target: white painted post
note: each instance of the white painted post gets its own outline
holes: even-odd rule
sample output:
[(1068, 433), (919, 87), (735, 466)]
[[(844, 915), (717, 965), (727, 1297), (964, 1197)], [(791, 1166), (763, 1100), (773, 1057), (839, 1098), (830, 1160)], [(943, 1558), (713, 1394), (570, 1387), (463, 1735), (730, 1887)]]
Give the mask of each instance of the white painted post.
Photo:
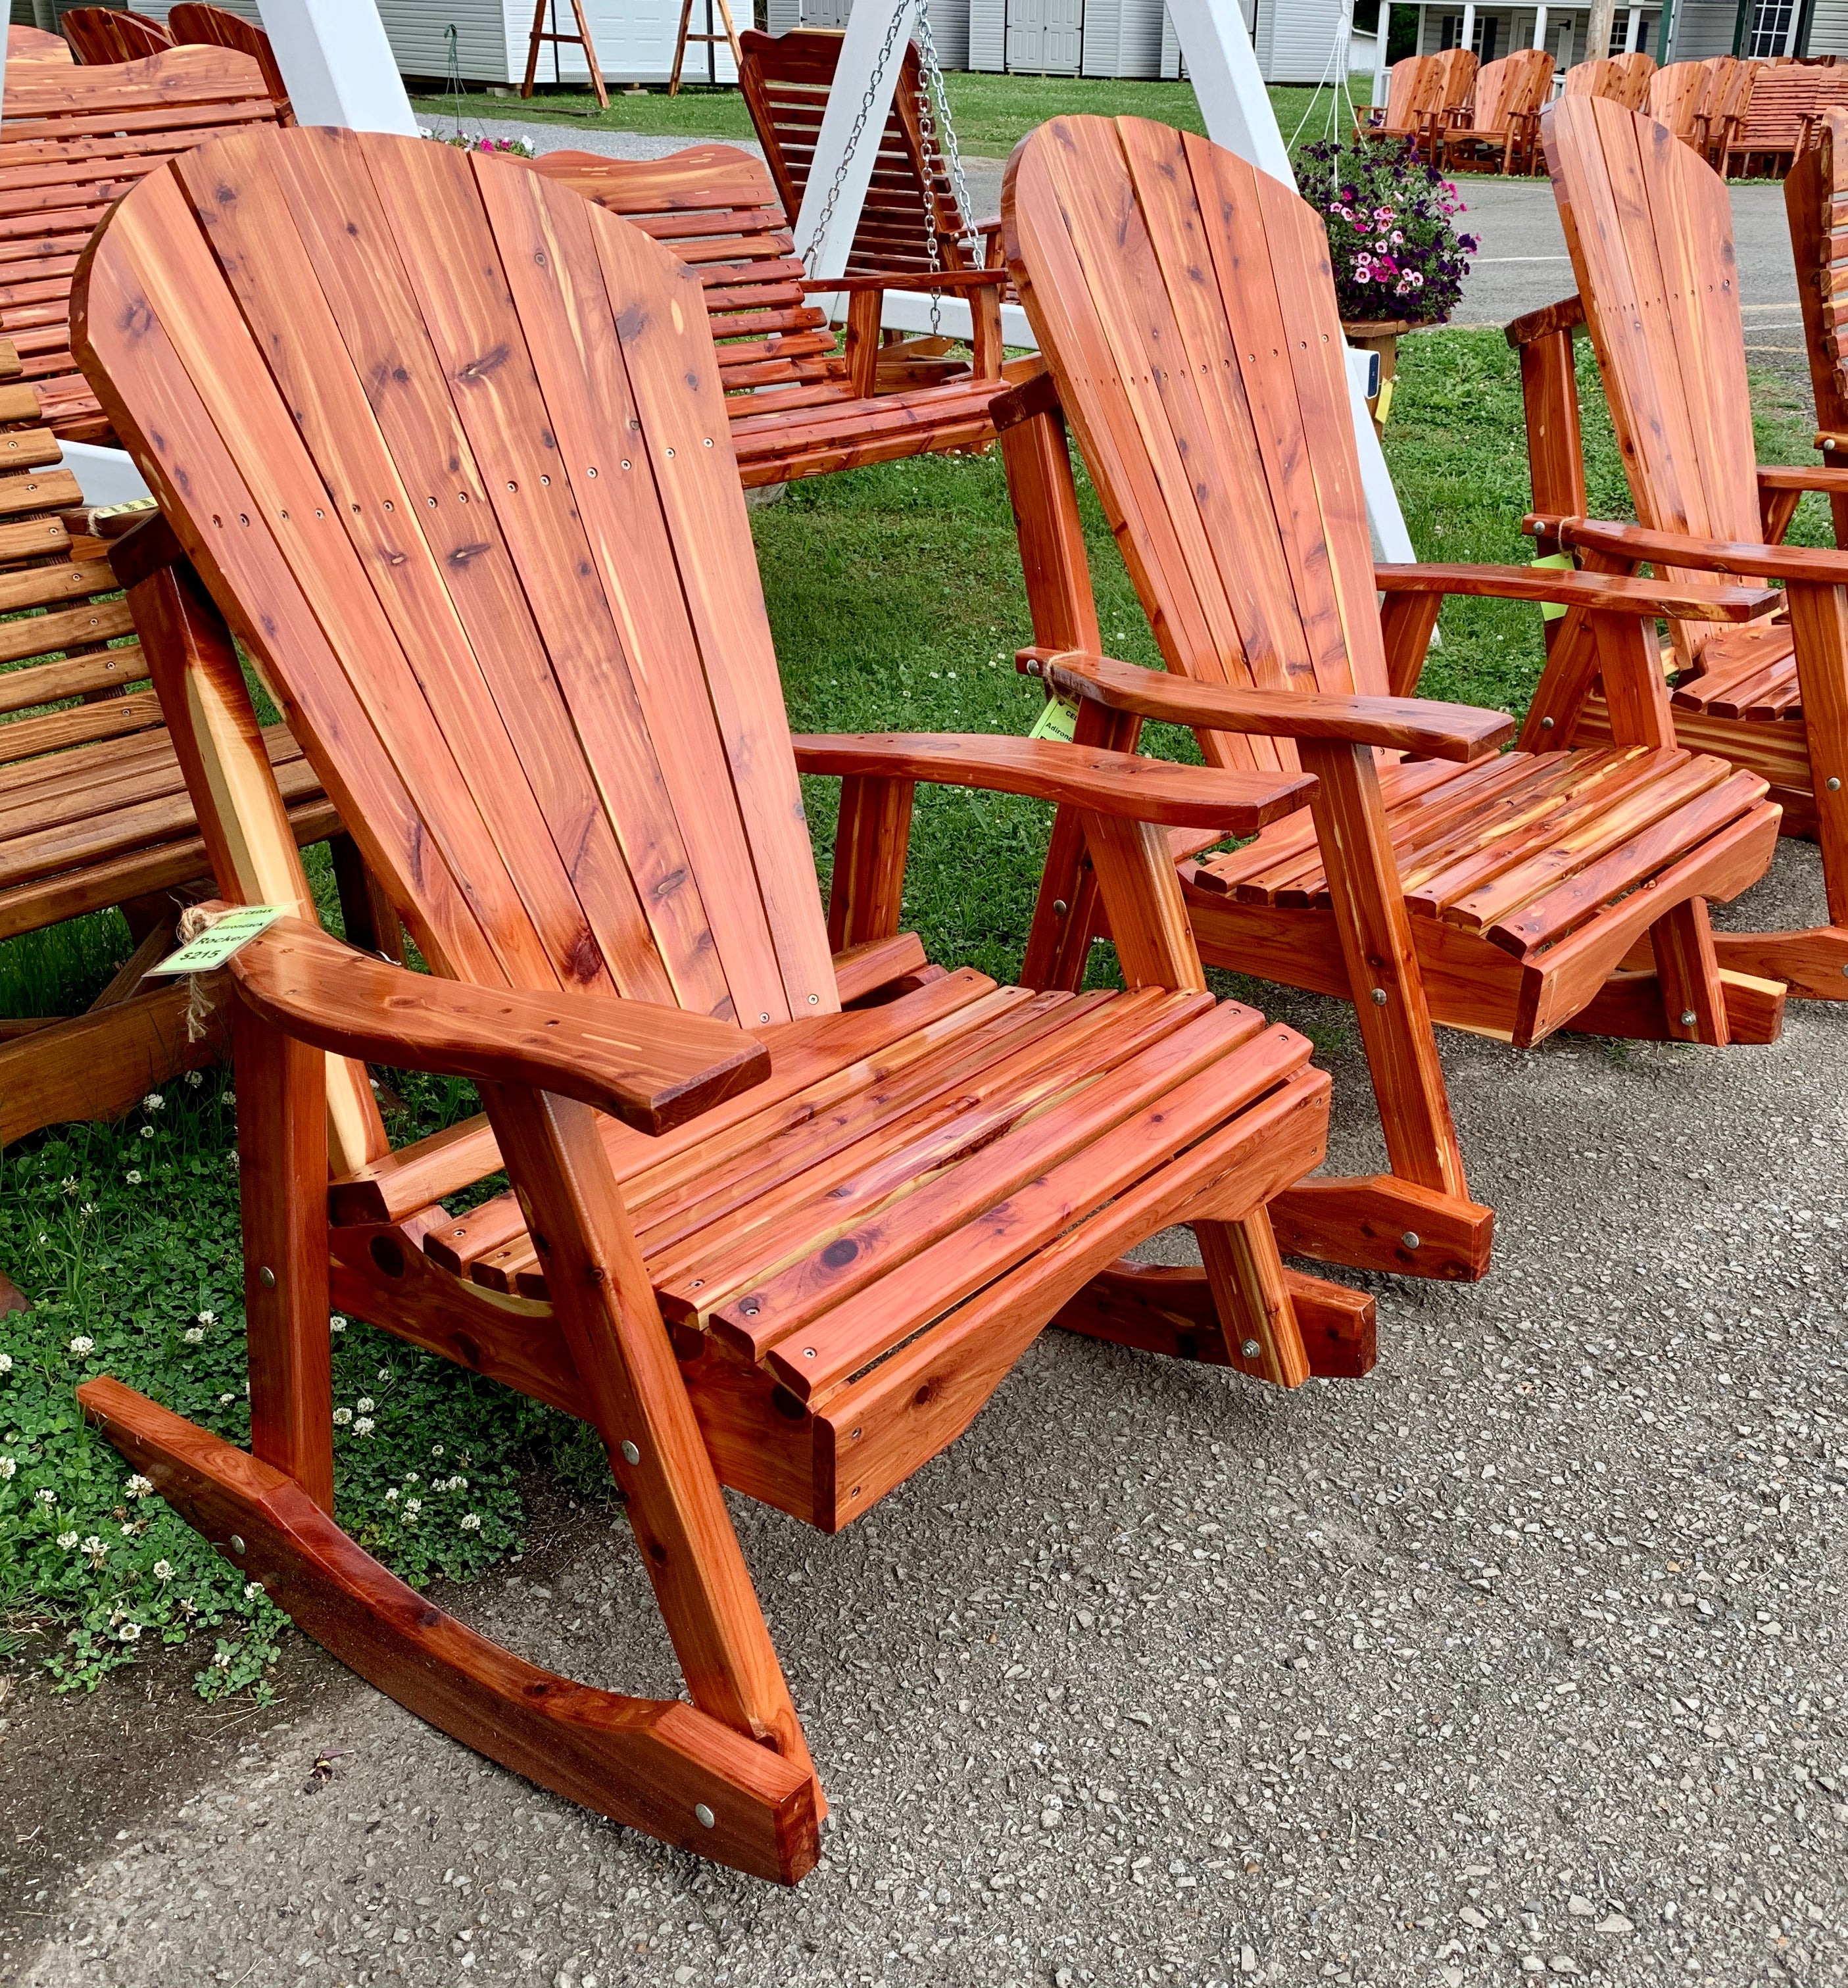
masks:
[(1388, 80), (1389, 66), (1388, 54), (1390, 0), (1379, 0), (1377, 19), (1376, 51), (1371, 101), (1376, 106), (1383, 106), (1387, 101), (1389, 86)]
[(1535, 50), (1544, 51), (1545, 45), (1545, 39), (1548, 15), (1548, 7), (1543, 4), (1537, 7), (1533, 33), (1530, 46)]
[(1473, 0), (1466, 0), (1461, 19), (1459, 46), (1465, 49), (1473, 49), (1476, 8)]
[(259, 0), (260, 11), (299, 122), (415, 136), (418, 128), (383, 25), (374, 0)]
[[(909, 38), (922, 0), (862, 0), (848, 17), (794, 233), (796, 251), (817, 279), (843, 274), (861, 215)], [(822, 215), (844, 159), (847, 169), (824, 234)], [(882, 75), (874, 76), (890, 30), (893, 35)], [(860, 140), (848, 157), (850, 142), (865, 110)]]
[(1633, 6), (1628, 12), (1625, 46), (1626, 53), (1635, 52), (1637, 49), (1643, 19), (1642, 10)]

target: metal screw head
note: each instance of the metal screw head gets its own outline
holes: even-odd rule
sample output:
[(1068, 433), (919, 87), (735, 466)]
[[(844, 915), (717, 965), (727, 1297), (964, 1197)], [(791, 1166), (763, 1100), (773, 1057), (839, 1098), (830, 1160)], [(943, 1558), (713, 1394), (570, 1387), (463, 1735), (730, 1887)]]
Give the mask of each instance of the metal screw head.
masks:
[(696, 1820), (702, 1827), (709, 1829), (716, 1827), (716, 1817), (712, 1810), (706, 1804), (701, 1803), (696, 1805), (694, 1813)]
[(1550, 717), (1544, 717), (1541, 721), (1541, 729), (1545, 730), (1550, 730), (1555, 728), (1555, 720)]
[(759, 1300), (755, 1298), (749, 1298), (742, 1302), (740, 1310), (743, 1315), (749, 1317), (756, 1316), (760, 1308)]
[(1069, 908), (1065, 900), (1054, 900), (1053, 908), (1054, 915), (1061, 917), (1067, 916)]
[(1385, 1006), (1389, 997), (1386, 990), (1380, 988), (1376, 988), (1372, 990), (1372, 1000), (1376, 1006)]
[(1840, 779), (1837, 776), (1829, 776), (1826, 782), (1826, 787), (1827, 791), (1833, 793), (1840, 791), (1841, 786)]
[(1402, 1244), (1408, 1250), (1416, 1250), (1420, 1246), (1421, 1239), (1417, 1232), (1408, 1230), (1401, 1236)]
[(266, 1265), (259, 1267), (258, 1274), (259, 1283), (266, 1289), (273, 1289), (277, 1283), (274, 1270)]
[(1693, 1027), (1697, 1024), (1697, 1016), (1695, 1012), (1691, 1009), (1682, 1011), (1680, 1018), (1680, 1025), (1685, 1027)]
[(638, 1447), (631, 1442), (624, 1440), (620, 1445), (621, 1453), (626, 1462), (632, 1466), (638, 1464), (640, 1459)]
[(1259, 1357), (1262, 1350), (1260, 1342), (1255, 1339), (1247, 1339), (1242, 1342), (1240, 1350), (1242, 1356), (1248, 1359), (1254, 1359)]
[(812, 1360), (817, 1357), (817, 1349), (811, 1347), (804, 1348), (804, 1358)]
[(245, 1540), (235, 1533), (229, 1537), (228, 1544), (234, 1555), (242, 1557), (246, 1550)]

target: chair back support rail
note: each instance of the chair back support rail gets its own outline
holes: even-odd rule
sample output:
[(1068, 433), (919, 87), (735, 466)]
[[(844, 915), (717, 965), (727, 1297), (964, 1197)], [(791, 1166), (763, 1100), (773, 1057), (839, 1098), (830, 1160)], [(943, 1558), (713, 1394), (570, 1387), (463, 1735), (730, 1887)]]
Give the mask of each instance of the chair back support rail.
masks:
[[(698, 269), (630, 224), (514, 161), (324, 127), (243, 132), (148, 175), (111, 213), (84, 262), (74, 325), (88, 374), (162, 505), (117, 554), (226, 897), (294, 907), (220, 978), (235, 1043), (252, 1384), (252, 1454), (236, 1451), (110, 1379), (80, 1391), (86, 1411), (208, 1537), (238, 1534), (250, 1570), (305, 1628), (410, 1708), (529, 1777), (661, 1838), (784, 1882), (811, 1867), (825, 1803), (719, 1487), (723, 1481), (831, 1531), (869, 1507), (959, 1433), (1047, 1323), (1213, 1360), (1288, 1384), (1371, 1359), (1366, 1301), (1283, 1269), (1265, 1205), (1321, 1158), (1328, 1090), (1301, 1038), (1212, 996), (1175, 903), (1168, 827), (1256, 828), (1305, 804), (1302, 776), (1182, 768), (1022, 739), (790, 737)], [(402, 1588), (333, 1522), (329, 1304), (593, 1422), (609, 1455), (692, 1704), (591, 1690), (523, 1663)], [(919, 778), (1080, 801), (1098, 838), (1130, 991), (1038, 994), (932, 966), (897, 922), (913, 787)], [(432, 972), (415, 975), (343, 948), (319, 931), (232, 638), (249, 654)], [(392, 1152), (364, 1076), (367, 1059), (472, 1077), (484, 1119)], [(831, 904), (822, 904), (798, 771), (844, 779)], [(1200, 1236), (1203, 1269), (1151, 1283), (1121, 1253), (1175, 1220)], [(506, 1167), (514, 1187), (455, 1219), (442, 1199)]]

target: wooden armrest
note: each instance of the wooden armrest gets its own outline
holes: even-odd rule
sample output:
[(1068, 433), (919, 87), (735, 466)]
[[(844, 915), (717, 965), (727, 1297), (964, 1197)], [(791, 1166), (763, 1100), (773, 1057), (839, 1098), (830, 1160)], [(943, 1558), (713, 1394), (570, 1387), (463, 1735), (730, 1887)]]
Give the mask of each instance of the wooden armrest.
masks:
[(1565, 330), (1578, 330), (1585, 325), (1582, 300), (1577, 294), (1521, 316), (1504, 327), (1504, 336), (1510, 346), (1516, 348)]
[(803, 773), (919, 781), (1019, 795), (1108, 816), (1169, 826), (1218, 828), (1226, 834), (1251, 835), (1267, 823), (1306, 805), (1316, 783), (1312, 776), (1239, 772), (1199, 767), (1051, 740), (977, 735), (799, 735), (794, 740), (797, 769)]
[(1848, 468), (1820, 465), (1760, 466), (1756, 472), (1759, 489), (1848, 494)]
[(422, 975), (354, 951), (317, 927), (292, 916), (279, 921), (234, 955), (228, 967), (242, 999), (264, 1019), (294, 1039), (357, 1060), (484, 1081), (529, 1085), (576, 1098), (646, 1133), (662, 1133), (768, 1077), (771, 1062), (764, 1046), (729, 1023), (665, 1006), (581, 992), (531, 992), (486, 989)]
[(1329, 739), (1409, 751), (1424, 756), (1467, 762), (1490, 754), (1514, 735), (1515, 720), (1504, 714), (1422, 699), (1339, 696), (1317, 693), (1251, 689), (1179, 678), (1113, 659), (1074, 651), (1024, 666), (1029, 674), (1042, 673), (1055, 688), (1067, 695), (1089, 697), (1144, 718), (1183, 725), (1305, 739)]
[(1005, 269), (984, 269), (977, 270), (906, 272), (870, 276), (845, 276), (828, 279), (804, 279), (799, 286), (806, 295), (855, 294), (886, 291), (972, 290), (1004, 286), (1010, 279)]
[(1540, 602), (1596, 610), (1637, 613), (1677, 619), (1737, 622), (1755, 619), (1773, 610), (1779, 604), (1777, 594), (1768, 588), (1684, 583), (1570, 570), (1491, 566), (1422, 564), (1376, 567), (1376, 580), (1384, 592), (1427, 592)]
[(993, 216), (979, 219), (973, 223), (973, 230), (978, 235), (986, 236), (999, 232), (1003, 225), (1002, 218), (997, 215)]
[(1712, 539), (1654, 530), (1636, 525), (1529, 514), (1525, 528), (1553, 538), (1563, 547), (1578, 547), (1625, 559), (1772, 580), (1834, 586), (1848, 585), (1848, 552), (1830, 549), (1798, 548)]

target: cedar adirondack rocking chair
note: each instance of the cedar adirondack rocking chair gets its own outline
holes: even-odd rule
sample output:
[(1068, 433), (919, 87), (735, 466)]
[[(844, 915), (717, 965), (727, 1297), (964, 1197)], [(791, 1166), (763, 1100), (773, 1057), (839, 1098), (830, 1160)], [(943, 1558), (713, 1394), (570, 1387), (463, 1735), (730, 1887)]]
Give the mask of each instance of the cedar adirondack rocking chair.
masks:
[[(239, 1106), (253, 1453), (243, 1453), (107, 1378), (80, 1397), (124, 1452), (316, 1638), (402, 1703), (521, 1773), (642, 1830), (760, 1875), (794, 1882), (815, 1858), (821, 1792), (719, 1490), (722, 1481), (831, 1531), (869, 1507), (954, 1438), (1061, 1307), (1081, 1329), (1295, 1381), (1318, 1344), (1363, 1365), (1369, 1301), (1281, 1270), (1264, 1204), (1322, 1151), (1328, 1087), (1299, 1036), (1203, 992), (1159, 823), (1254, 827), (1302, 802), (1299, 773), (1191, 769), (1018, 739), (790, 738), (697, 276), (643, 234), (519, 164), (395, 138), (308, 128), (242, 134), (205, 146), (141, 182), (99, 231), (77, 289), (79, 349), (163, 508), (118, 553), (227, 895), (291, 906), (218, 983), (232, 1013)], [(606, 1444), (694, 1703), (646, 1702), (570, 1683), (489, 1644), (390, 1577), (335, 1524), (327, 1320), (339, 1308), (594, 1422)], [(1028, 792), (1078, 804), (1098, 839), (1114, 918), (1149, 932), (1134, 992), (1068, 998), (932, 969), (896, 919), (912, 790), (919, 779)], [(435, 972), (416, 975), (343, 947), (313, 927), (229, 634), (237, 634)], [(356, 1057), (472, 1077), (486, 1119), (391, 1153)], [(1207, 1266), (1142, 1303), (1133, 1270), (1098, 1288), (1122, 1248), (1179, 1220), (1200, 1236)], [(797, 772), (845, 778), (829, 916), (817, 890)], [(441, 1199), (505, 1164), (515, 1188), (456, 1219)], [(1214, 1293), (1203, 1331), (1186, 1290)]]
[(69, 8), (62, 16), (59, 25), (81, 66), (113, 66), (163, 52), (174, 46), (174, 37), (165, 25), (150, 17), (126, 8), (97, 5)]
[(1436, 166), (1444, 172), (1493, 171), (1504, 174), (1529, 173), (1535, 170), (1538, 115), (1552, 84), (1555, 63), (1549, 52), (1530, 49), (1519, 51), (1484, 66), (1477, 75), (1471, 109), (1467, 120), (1437, 129)]
[(176, 46), (207, 46), (224, 47), (246, 55), (256, 61), (281, 123), (286, 125), (294, 122), (286, 85), (267, 32), (256, 23), (205, 0), (181, 0), (170, 9), (167, 25)]
[[(1782, 581), (1782, 614), (1746, 630), (1679, 621), (1673, 627), (1673, 722), (1680, 742), (1760, 773), (1782, 809), (1784, 832), (1816, 839), (1822, 848), (1829, 924), (1804, 931), (1716, 934), (1716, 956), (1728, 967), (1777, 979), (1808, 998), (1848, 999), (1848, 554), (1779, 544), (1806, 489), (1848, 499), (1848, 465), (1757, 466), (1728, 192), (1718, 175), (1660, 126), (1602, 102), (1559, 104), (1545, 128), (1548, 160), (1579, 289), (1578, 296), (1515, 322), (1507, 333), (1521, 355), (1536, 531), (1543, 551), (1576, 551), (1600, 569), (1624, 573), (1643, 561), (1673, 576), (1724, 573)], [(1549, 628), (1549, 664), (1522, 733), (1528, 750), (1609, 739), (1612, 721), (1579, 618), (1569, 614)], [(1582, 324), (1592, 336), (1639, 523), (1598, 522), (1588, 518), (1572, 338)]]
[[(1369, 547), (1325, 232), (1312, 208), (1230, 153), (1150, 122), (1070, 117), (1044, 125), (1016, 148), (1004, 188), (1004, 240), (1050, 371), (998, 412), (1004, 448), (1037, 454), (1040, 498), (1063, 519), (1066, 566), (1032, 588), (1036, 643), (1023, 665), (1079, 699), (1079, 739), (1131, 750), (1146, 718), (1193, 726), (1210, 764), (1304, 768), (1318, 776), (1312, 812), (1232, 854), (1183, 860), (1183, 903), (1208, 962), (1353, 1000), (1379, 1104), (1390, 1172), (1308, 1183), (1279, 1197), (1271, 1215), (1287, 1249), (1343, 1263), (1449, 1278), (1480, 1276), (1489, 1257), (1491, 1212), (1471, 1201), (1431, 1032), (1433, 1019), (1528, 1044), (1561, 1027), (1719, 1043), (1775, 1036), (1782, 989), (1715, 969), (1705, 899), (1729, 898), (1765, 871), (1779, 820), (1761, 779), (1674, 746), (1653, 630), (1660, 611), (1736, 619), (1768, 611), (1768, 590), (1703, 587), (1677, 607), (1678, 589), (1631, 579), (1565, 575), (1565, 587), (1599, 629), (1608, 675), (1623, 687), (1617, 746), (1564, 759), (1495, 752), (1514, 725), (1504, 715), (1415, 698), (1423, 651), (1446, 594), (1541, 600), (1553, 580), (1521, 567), (1375, 566)], [(1102, 658), (1061, 417), (1068, 416), (1167, 664), (1166, 674)], [(1024, 974), (1031, 984), (1077, 986), (1102, 918), (1075, 816), (1057, 824)], [(1653, 970), (1623, 969), (1639, 945)]]
[[(1812, 129), (1812, 143), (1799, 157), (1784, 183), (1786, 214), (1798, 282), (1817, 420), (1815, 443), (1827, 468), (1848, 471), (1848, 110), (1829, 109)], [(1848, 485), (1828, 493), (1837, 547), (1848, 549)]]
[(1432, 55), (1406, 58), (1391, 67), (1387, 103), (1355, 111), (1355, 137), (1357, 143), (1394, 140), (1410, 142), (1428, 164), (1433, 157), (1437, 128), (1464, 120), (1477, 78), (1478, 59), (1471, 50), (1459, 47)]

